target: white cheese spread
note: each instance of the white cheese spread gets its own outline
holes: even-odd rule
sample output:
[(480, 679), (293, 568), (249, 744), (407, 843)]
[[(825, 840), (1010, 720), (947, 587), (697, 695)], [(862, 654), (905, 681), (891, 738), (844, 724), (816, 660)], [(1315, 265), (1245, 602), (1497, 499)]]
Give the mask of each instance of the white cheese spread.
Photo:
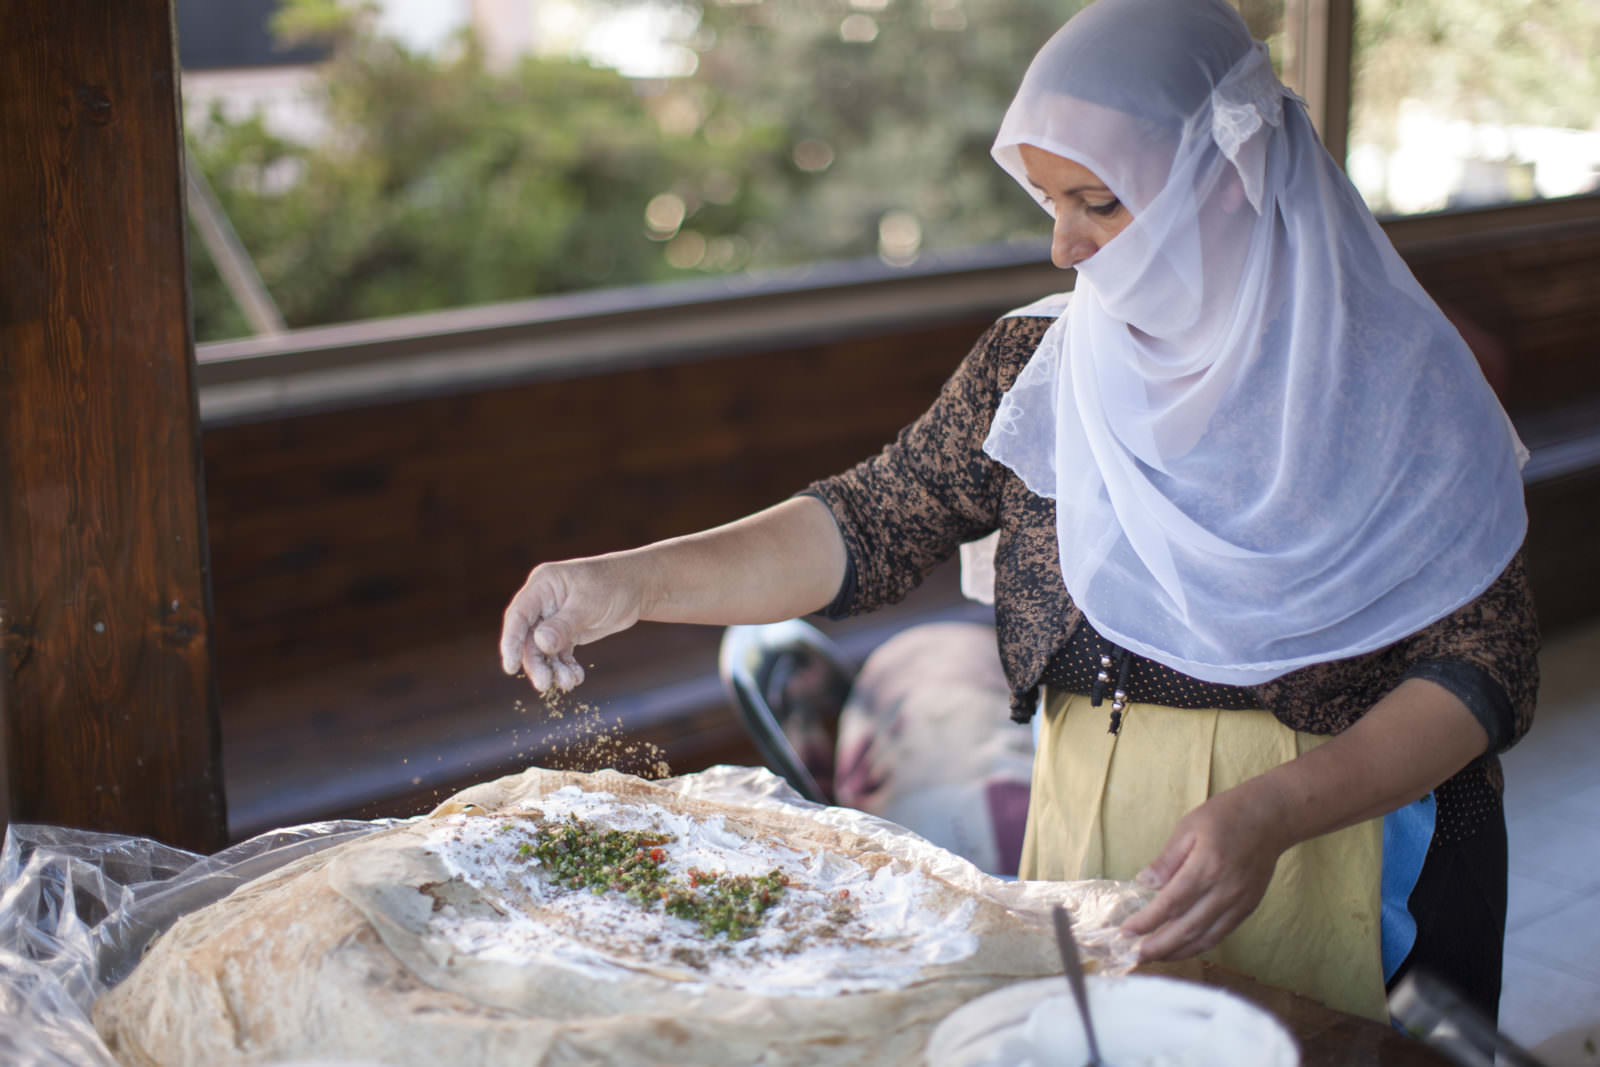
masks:
[(712, 984), (761, 995), (827, 997), (845, 993), (906, 988), (921, 978), (925, 967), (970, 957), (978, 945), (969, 929), (975, 905), (970, 899), (945, 913), (930, 905), (937, 897), (932, 879), (896, 859), (872, 869), (842, 854), (799, 850), (740, 831), (719, 815), (701, 819), (644, 802), (621, 802), (613, 795), (569, 786), (544, 796), (537, 807), (546, 820), (573, 816), (608, 829), (669, 833), (674, 839), (662, 845), (664, 875), (688, 881), (690, 868), (714, 874), (762, 876), (777, 869), (788, 883), (753, 934), (740, 939), (703, 933), (695, 922), (640, 905), (615, 892), (576, 891), (550, 885), (530, 847), (538, 843), (539, 824), (531, 817), (456, 815), (435, 819), (425, 844), (454, 875), (493, 901), (493, 910), (468, 915), (446, 902), (429, 918), (430, 931), (459, 953), (502, 963), (554, 962), (592, 976), (613, 979), (642, 970), (687, 971), (686, 993)]

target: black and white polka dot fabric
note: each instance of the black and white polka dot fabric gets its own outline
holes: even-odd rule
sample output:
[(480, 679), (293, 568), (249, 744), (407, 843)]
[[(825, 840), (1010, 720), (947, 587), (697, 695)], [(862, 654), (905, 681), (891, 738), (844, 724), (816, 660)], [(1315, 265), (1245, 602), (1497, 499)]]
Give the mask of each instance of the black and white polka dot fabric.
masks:
[[(1123, 659), (1128, 665), (1125, 688), (1128, 703), (1147, 703), (1187, 709), (1209, 709), (1248, 710), (1260, 707), (1260, 702), (1250, 689), (1205, 682), (1120, 648), (1102, 637), (1085, 622), (1080, 624), (1066, 647), (1050, 660), (1040, 680), (1054, 690), (1094, 696), (1098, 677), (1103, 669), (1102, 658), (1109, 656), (1115, 665), (1107, 672), (1119, 680)], [(1099, 683), (1104, 697), (1109, 698), (1111, 691), (1107, 683)]]

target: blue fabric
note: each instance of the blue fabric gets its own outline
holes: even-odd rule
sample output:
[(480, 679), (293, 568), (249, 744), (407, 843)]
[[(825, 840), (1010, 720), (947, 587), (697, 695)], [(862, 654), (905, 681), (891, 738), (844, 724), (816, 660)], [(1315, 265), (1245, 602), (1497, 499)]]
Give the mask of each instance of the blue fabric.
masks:
[(1420, 874), (1435, 827), (1436, 809), (1435, 797), (1431, 793), (1420, 800), (1385, 816), (1381, 879), (1381, 948), (1385, 983), (1389, 982), (1414, 945), (1417, 932), (1416, 921), (1409, 911), (1408, 902)]

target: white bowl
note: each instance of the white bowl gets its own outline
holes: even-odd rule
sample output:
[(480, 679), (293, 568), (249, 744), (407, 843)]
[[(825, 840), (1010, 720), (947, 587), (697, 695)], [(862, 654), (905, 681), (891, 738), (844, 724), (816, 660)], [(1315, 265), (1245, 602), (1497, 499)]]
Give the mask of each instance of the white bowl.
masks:
[[(1298, 1067), (1300, 1054), (1293, 1038), (1272, 1014), (1226, 991), (1188, 981), (1149, 975), (1110, 977), (1091, 975), (1086, 978), (1091, 1014), (1105, 1067)], [(1065, 977), (1051, 977), (1006, 987), (971, 1001), (946, 1017), (933, 1032), (927, 1050), (929, 1067), (1082, 1067), (1088, 1060), (1087, 1043)]]

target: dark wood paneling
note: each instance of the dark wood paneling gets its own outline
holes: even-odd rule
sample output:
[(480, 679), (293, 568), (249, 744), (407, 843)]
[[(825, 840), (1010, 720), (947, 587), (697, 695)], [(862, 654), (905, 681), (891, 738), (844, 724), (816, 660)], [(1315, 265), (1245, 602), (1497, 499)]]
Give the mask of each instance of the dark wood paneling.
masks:
[(1443, 242), (1411, 251), (1406, 258), (1421, 283), (1446, 309), (1471, 321), (1487, 333), (1491, 344), (1501, 349), (1502, 397), (1513, 414), (1523, 419), (1562, 408), (1586, 396), (1600, 396), (1600, 360), (1595, 347), (1600, 334), (1600, 217), (1556, 228), (1548, 227)]
[(870, 454), (928, 405), (986, 321), (851, 341), (232, 427), (207, 432), (205, 442), (217, 617), (216, 647), (225, 700), (274, 680), (412, 646), (426, 646), (493, 625), (533, 563), (626, 547), (724, 522), (771, 503)]
[(1529, 528), (1526, 549), (1530, 583), (1533, 588), (1541, 626), (1546, 636), (1595, 618), (1600, 611), (1600, 507), (1600, 467), (1594, 467), (1530, 487), (1527, 497)]
[[(1421, 283), (1459, 322), (1532, 449), (1600, 437), (1600, 217), (1435, 242), (1409, 251), (1407, 259)], [(1593, 618), (1599, 609), (1594, 592), (1600, 589), (1600, 543), (1593, 532), (1600, 527), (1600, 469), (1588, 468), (1528, 486), (1529, 528), (1526, 553), (1542, 626), (1548, 635)]]
[(187, 848), (212, 848), (225, 840), (214, 685), (211, 670), (200, 454), (187, 307), (175, 66), (169, 0), (12, 0), (0, 20), (0, 356), (0, 592), (5, 654), (0, 697), (10, 817), (147, 835)]

